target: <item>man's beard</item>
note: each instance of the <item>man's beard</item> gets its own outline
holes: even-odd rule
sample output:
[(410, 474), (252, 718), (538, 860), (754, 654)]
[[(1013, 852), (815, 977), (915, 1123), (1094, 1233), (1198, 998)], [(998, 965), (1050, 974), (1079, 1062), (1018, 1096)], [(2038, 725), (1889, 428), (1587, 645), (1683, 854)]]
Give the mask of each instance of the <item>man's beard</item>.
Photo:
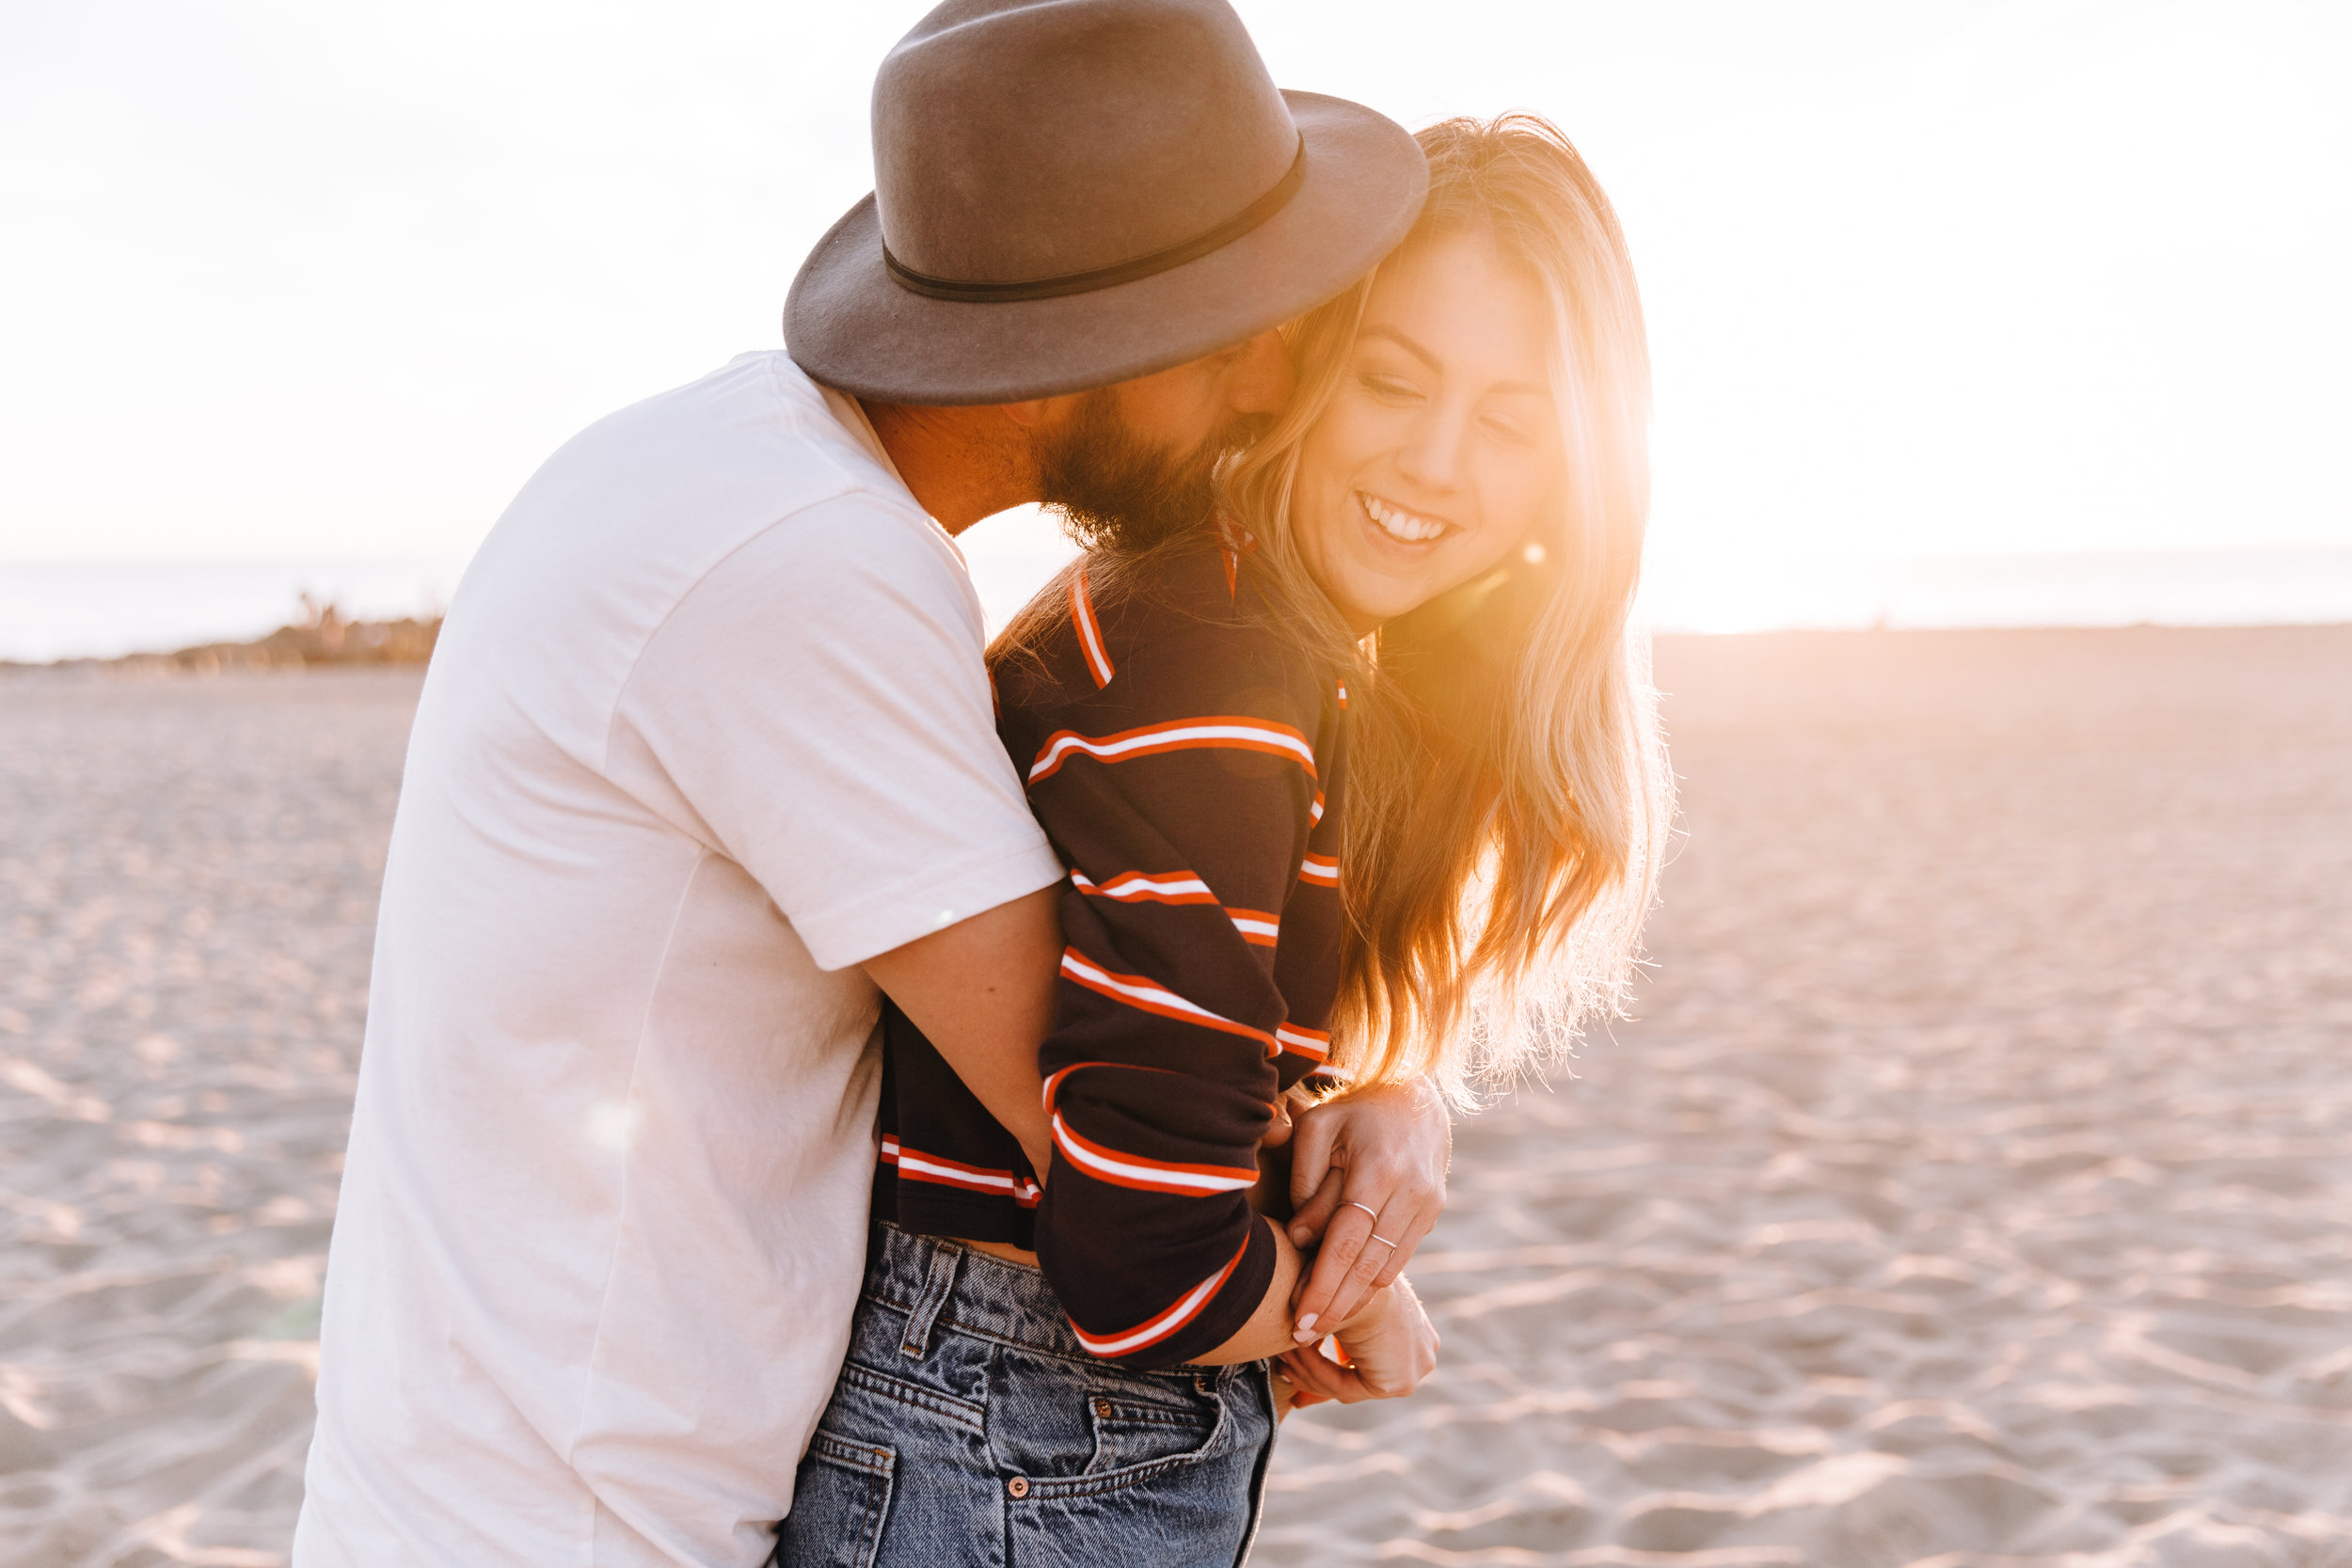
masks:
[(1103, 388), (1085, 393), (1073, 416), (1041, 453), (1041, 500), (1059, 515), (1066, 530), (1082, 547), (1130, 553), (1144, 550), (1202, 525), (1211, 515), (1216, 467), (1226, 454), (1248, 443), (1271, 422), (1263, 418), (1238, 417), (1186, 453), (1151, 445), (1126, 422), (1110, 389)]

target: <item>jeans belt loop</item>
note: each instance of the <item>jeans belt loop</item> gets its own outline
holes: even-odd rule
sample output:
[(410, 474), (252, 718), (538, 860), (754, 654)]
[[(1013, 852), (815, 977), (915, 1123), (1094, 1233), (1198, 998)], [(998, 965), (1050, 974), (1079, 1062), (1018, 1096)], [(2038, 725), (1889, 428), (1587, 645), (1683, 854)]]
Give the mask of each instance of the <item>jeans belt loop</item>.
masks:
[(933, 1324), (952, 1292), (958, 1262), (957, 1248), (933, 1243), (928, 1278), (908, 1315), (901, 1350), (910, 1359), (919, 1359), (926, 1354)]

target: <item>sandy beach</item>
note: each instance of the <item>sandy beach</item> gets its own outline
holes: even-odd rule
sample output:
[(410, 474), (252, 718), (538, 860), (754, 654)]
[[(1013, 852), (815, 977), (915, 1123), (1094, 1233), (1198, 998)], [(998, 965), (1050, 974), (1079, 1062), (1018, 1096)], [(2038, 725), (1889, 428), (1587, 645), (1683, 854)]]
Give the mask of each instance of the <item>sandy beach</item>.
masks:
[[(2352, 627), (2312, 630), (1820, 634), (1666, 641), (1659, 659), (1686, 812), (1636, 1019), (1461, 1130), (1453, 1209), (1413, 1271), (1445, 1336), (1444, 1367), (1414, 1401), (1306, 1413), (1282, 1433), (1259, 1563), (2107, 1568), (2352, 1564)], [(281, 1563), (298, 1502), (318, 1290), (361, 1027), (373, 900), (417, 677), (395, 671), (156, 679), (17, 673), (0, 688), (0, 1561), (28, 1567)]]

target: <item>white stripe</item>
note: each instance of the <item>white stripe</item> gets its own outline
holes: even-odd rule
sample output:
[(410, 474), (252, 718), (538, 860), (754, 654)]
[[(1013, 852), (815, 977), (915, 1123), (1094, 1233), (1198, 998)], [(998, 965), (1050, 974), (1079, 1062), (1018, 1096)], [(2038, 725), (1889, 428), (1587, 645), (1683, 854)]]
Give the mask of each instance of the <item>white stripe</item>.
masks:
[(1279, 922), (1261, 920), (1232, 915), (1232, 923), (1241, 932), (1279, 938)]
[(1174, 895), (1189, 894), (1213, 895), (1205, 882), (1196, 877), (1185, 879), (1165, 880), (1145, 877), (1122, 879), (1122, 885), (1116, 889), (1104, 888), (1085, 880), (1079, 874), (1073, 872), (1073, 877), (1085, 888), (1113, 899), (1134, 899), (1149, 894)]
[(1092, 980), (1119, 995), (1175, 1008), (1186, 1014), (1217, 1023), (1228, 1023), (1232, 1022), (1159, 987), (1128, 985), (1073, 954), (1065, 953), (1062, 965), (1083, 978)]
[(986, 1187), (1009, 1193), (1019, 1193), (1033, 1189), (1029, 1182), (1017, 1182), (1009, 1176), (976, 1173), (935, 1164), (919, 1156), (907, 1154), (902, 1151), (898, 1163), (901, 1171), (928, 1172), (959, 1184)]
[(1074, 583), (1078, 626), (1088, 657), (1090, 672), (1101, 685), (1106, 685), (1109, 677), (1105, 673), (1111, 667), (1100, 641), (1092, 611), (1090, 597), (1086, 586), (1084, 574), (1080, 573)]
[(1062, 736), (1033, 766), (1028, 776), (1033, 780), (1073, 750), (1114, 762), (1129, 751), (1191, 740), (1253, 740), (1268, 742), (1299, 757), (1311, 770), (1313, 764), (1313, 751), (1296, 736), (1267, 729), (1240, 725), (1198, 725), (1165, 729), (1105, 743), (1076, 736)]
[(1072, 1162), (1099, 1175), (1117, 1175), (1190, 1188), (1204, 1194), (1238, 1191), (1256, 1185), (1257, 1178), (1206, 1176), (1199, 1173), (1168, 1171), (1154, 1166), (1138, 1165), (1099, 1155), (1084, 1148), (1067, 1131), (1057, 1113), (1052, 1124), (1057, 1145)]
[(1098, 1355), (1108, 1356), (1168, 1337), (1180, 1329), (1205, 1300), (1223, 1275), (1221, 1271), (1200, 1284), (1163, 1317), (1157, 1326), (1149, 1327), (1116, 1339), (1097, 1339), (1072, 1326), (1085, 1348)]
[(1320, 863), (1311, 857), (1301, 863), (1300, 875), (1303, 879), (1325, 884), (1336, 884), (1338, 870), (1335, 863)]
[(1315, 1039), (1311, 1037), (1294, 1032), (1287, 1026), (1279, 1026), (1277, 1032), (1278, 1042), (1295, 1048), (1301, 1053), (1319, 1057), (1327, 1054), (1329, 1048), (1327, 1042)]

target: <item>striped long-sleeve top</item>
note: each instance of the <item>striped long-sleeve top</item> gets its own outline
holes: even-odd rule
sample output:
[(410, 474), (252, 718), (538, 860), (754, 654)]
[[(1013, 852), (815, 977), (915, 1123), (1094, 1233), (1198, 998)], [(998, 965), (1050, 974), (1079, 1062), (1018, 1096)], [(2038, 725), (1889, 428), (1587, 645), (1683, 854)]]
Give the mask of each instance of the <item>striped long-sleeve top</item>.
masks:
[(1248, 1200), (1275, 1101), (1323, 1064), (1340, 966), (1339, 826), (1347, 675), (1272, 628), (1243, 540), (1204, 533), (1201, 543), (1101, 604), (1082, 574), (1071, 581), (1062, 622), (1033, 652), (995, 662), (1000, 736), (1027, 784), (1029, 803), (1069, 870), (1060, 906), (1066, 940), (1055, 1027), (1041, 1051), (1056, 1150), (1042, 1191), (1022, 1151), (901, 1014), (886, 1009), (882, 1152), (874, 1212), (914, 1231), (1008, 1243), (1036, 1251), (1082, 1342), (1095, 1354), (1149, 1369), (1182, 1363), (1224, 1342), (1247, 1322), (1271, 1283), (1277, 1247)]

